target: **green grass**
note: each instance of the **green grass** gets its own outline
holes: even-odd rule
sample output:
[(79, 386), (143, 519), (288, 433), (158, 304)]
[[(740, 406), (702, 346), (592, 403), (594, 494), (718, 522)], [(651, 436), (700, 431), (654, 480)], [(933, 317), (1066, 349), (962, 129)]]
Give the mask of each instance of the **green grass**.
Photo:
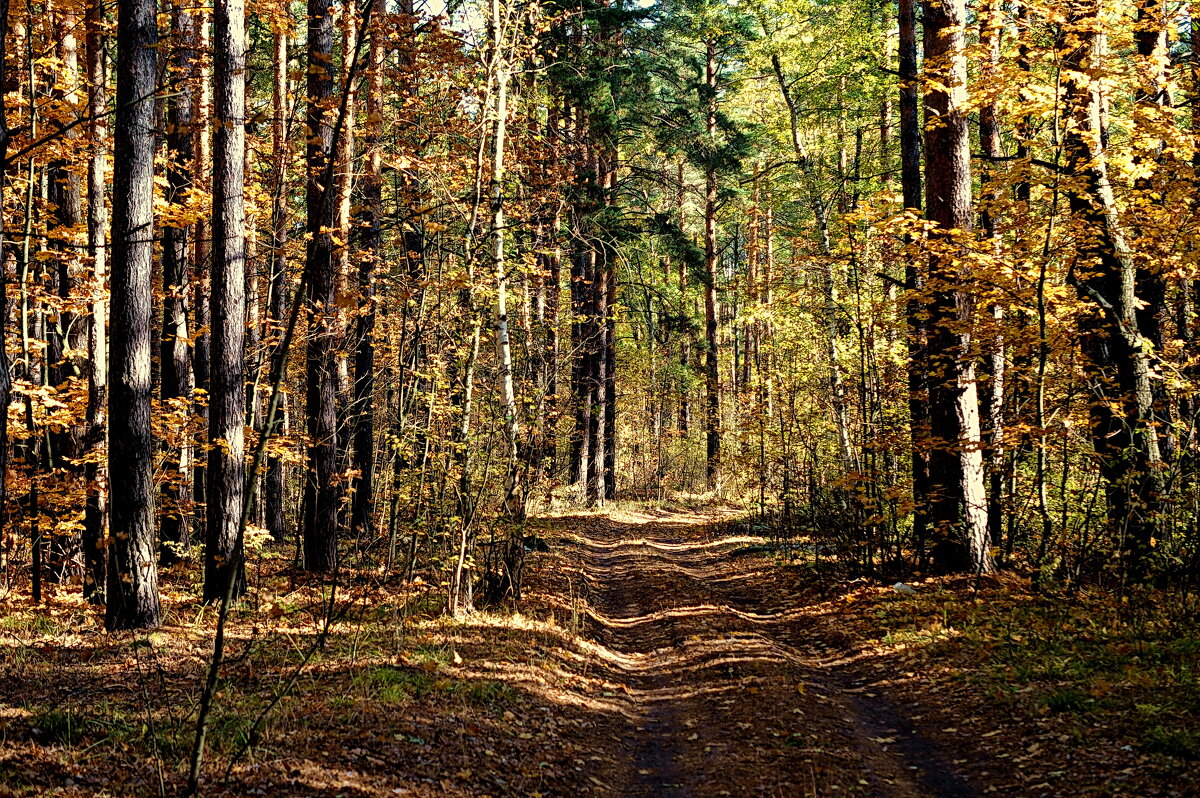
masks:
[(1103, 718), (1122, 740), (1146, 752), (1187, 760), (1200, 759), (1200, 625), (1146, 612), (1137, 623), (1126, 622), (1112, 597), (1099, 593), (1065, 597), (1037, 595), (1010, 586), (976, 593), (934, 587), (906, 599), (888, 596), (876, 602), (869, 617), (881, 626), (880, 638), (886, 643), (905, 643), (919, 660), (957, 663), (963, 676), (1019, 710), (1034, 714), (1075, 715), (1092, 720)]
[(1184, 729), (1160, 726), (1155, 726), (1148, 729), (1141, 747), (1144, 751), (1192, 761), (1200, 760), (1200, 731), (1193, 729)]
[(473, 706), (484, 708), (514, 703), (519, 695), (517, 690), (504, 682), (492, 680), (455, 679), (435, 672), (390, 666), (379, 666), (362, 671), (353, 678), (353, 685), (374, 699), (387, 704), (397, 704), (438, 695), (458, 697)]

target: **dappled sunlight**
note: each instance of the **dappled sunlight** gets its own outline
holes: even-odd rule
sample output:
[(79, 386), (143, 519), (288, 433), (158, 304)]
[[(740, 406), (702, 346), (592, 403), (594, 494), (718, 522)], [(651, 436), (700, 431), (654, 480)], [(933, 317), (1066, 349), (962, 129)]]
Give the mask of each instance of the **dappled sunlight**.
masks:
[(742, 610), (726, 605), (703, 604), (664, 609), (632, 617), (619, 617), (608, 615), (589, 608), (587, 616), (606, 628), (631, 628), (643, 625), (654, 625), (666, 620), (679, 620), (692, 621), (702, 625), (723, 616), (729, 616), (755, 624), (785, 623), (807, 614), (804, 610), (799, 609), (760, 613), (751, 611)]
[[(643, 515), (635, 522), (601, 514), (569, 516), (569, 526), (546, 528), (549, 552), (530, 552), (524, 600), (453, 616), (440, 615), (441, 587), (431, 582), (389, 587), (362, 573), (349, 573), (323, 648), (315, 648), (328, 595), (316, 582), (297, 586), (281, 575), (235, 613), (232, 656), (222, 672), (222, 699), (213, 720), (211, 761), (230, 769), (232, 780), (213, 795), (243, 795), (242, 785), (271, 783), (283, 794), (369, 796), (569, 795), (585, 781), (598, 794), (719, 796), (724, 785), (764, 785), (764, 795), (806, 794), (796, 784), (822, 784), (820, 795), (874, 795), (902, 798), (967, 795), (963, 761), (981, 762), (1035, 764), (1037, 758), (1011, 743), (1010, 718), (958, 712), (984, 663), (965, 661), (957, 652), (971, 650), (1019, 675), (1018, 647), (1040, 644), (1006, 631), (1005, 615), (1035, 610), (1019, 586), (999, 582), (978, 587), (944, 578), (911, 579), (911, 595), (865, 581), (821, 581), (806, 564), (782, 560), (753, 535), (710, 536), (708, 526), (670, 523), (690, 515)], [(182, 592), (166, 607), (173, 624), (148, 634), (105, 635), (97, 629), (89, 607), (66, 604), (47, 616), (20, 607), (0, 624), (0, 662), (22, 685), (22, 704), (0, 704), (0, 727), (7, 736), (6, 762), (33, 779), (31, 766), (103, 793), (113, 779), (106, 769), (70, 760), (71, 752), (94, 750), (115, 759), (155, 746), (166, 769), (181, 767), (192, 728), (191, 701), (211, 636), (211, 612)], [(1001, 691), (997, 707), (1028, 699), (1043, 705), (1037, 743), (1063, 760), (1075, 738), (1062, 733), (1057, 714), (1110, 694), (1113, 677), (1088, 677), (1086, 692), (1053, 687), (1073, 665), (1066, 656), (1047, 660), (1046, 687)], [(1137, 648), (1092, 625), (1078, 643), (1133, 669)], [(1001, 776), (1011, 795), (1048, 774), (1042, 767)], [(128, 766), (153, 793), (157, 767), (144, 757)], [(255, 720), (293, 673), (298, 681), (252, 732)], [(1095, 755), (1128, 762), (1138, 753), (1101, 750)]]

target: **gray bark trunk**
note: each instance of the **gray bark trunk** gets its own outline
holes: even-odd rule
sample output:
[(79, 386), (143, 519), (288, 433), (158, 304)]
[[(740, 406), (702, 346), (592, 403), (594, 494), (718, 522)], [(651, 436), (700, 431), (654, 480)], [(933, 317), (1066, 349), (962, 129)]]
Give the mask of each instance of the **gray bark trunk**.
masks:
[(243, 195), (245, 171), (245, 9), (243, 0), (216, 0), (214, 8), (215, 60), (213, 240), (210, 301), (211, 355), (208, 478), (208, 498), (206, 518), (204, 600), (219, 601), (231, 587), (234, 600), (244, 591), (243, 559), (239, 531), (245, 498), (245, 376), (244, 357), (246, 261), (246, 219)]
[(120, 0), (117, 7), (117, 83), (114, 151), (112, 247), (112, 361), (115, 374), (109, 397), (109, 470), (111, 489), (111, 520), (106, 617), (106, 627), (111, 630), (156, 627), (160, 614), (155, 543), (151, 414), (151, 394), (153, 214), (153, 187), (155, 145), (154, 102), (157, 74), (157, 24), (155, 0)]

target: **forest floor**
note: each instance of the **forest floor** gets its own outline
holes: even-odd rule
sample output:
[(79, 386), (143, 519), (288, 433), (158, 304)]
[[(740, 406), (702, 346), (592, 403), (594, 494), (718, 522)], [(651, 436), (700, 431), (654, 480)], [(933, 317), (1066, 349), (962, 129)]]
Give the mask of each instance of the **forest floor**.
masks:
[[(528, 527), (550, 550), (530, 553), (523, 602), (450, 620), (438, 613), (443, 589), (425, 581), (403, 588), (372, 569), (349, 570), (338, 595), (293, 568), (281, 552), (256, 559), (250, 568), (254, 591), (233, 619), (234, 659), (224, 670), (202, 794), (361, 796), (957, 796), (1200, 796), (1200, 634), (1165, 605), (1131, 619), (1106, 596), (1076, 593), (1070, 600), (1035, 594), (1016, 576), (987, 581), (941, 578), (914, 580), (912, 595), (860, 579), (843, 579), (801, 546), (785, 557), (730, 511), (628, 505), (617, 511), (539, 518)], [(197, 587), (182, 569), (164, 579), (167, 626), (147, 635), (106, 635), (94, 610), (63, 592), (39, 609), (15, 592), (5, 597), (0, 622), (0, 795), (172, 795), (182, 790), (201, 674), (211, 642), (212, 613), (196, 603)], [(336, 607), (324, 649), (312, 645), (330, 605)]]

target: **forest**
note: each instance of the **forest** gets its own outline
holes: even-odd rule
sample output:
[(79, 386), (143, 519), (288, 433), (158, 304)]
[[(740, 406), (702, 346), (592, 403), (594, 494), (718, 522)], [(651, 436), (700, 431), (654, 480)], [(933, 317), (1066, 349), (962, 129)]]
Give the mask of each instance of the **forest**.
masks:
[(0, 0), (0, 795), (923, 796), (1200, 795), (1200, 7), (1178, 0)]

